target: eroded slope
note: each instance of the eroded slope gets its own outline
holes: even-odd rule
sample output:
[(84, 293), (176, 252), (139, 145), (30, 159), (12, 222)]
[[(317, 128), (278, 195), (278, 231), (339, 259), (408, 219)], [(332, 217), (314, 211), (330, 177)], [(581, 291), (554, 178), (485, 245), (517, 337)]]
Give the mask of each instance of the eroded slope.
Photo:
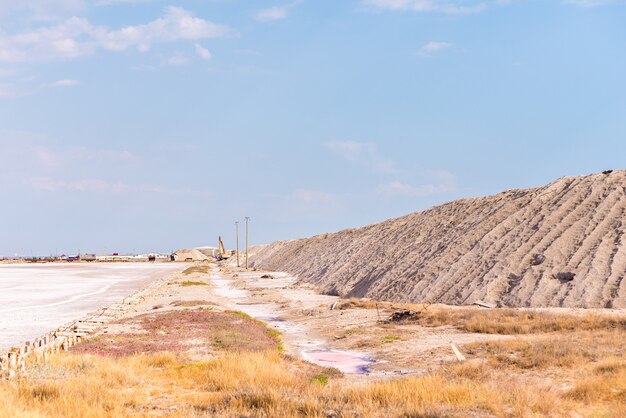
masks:
[(509, 191), (490, 197), (460, 200), (367, 227), (292, 241), (282, 241), (258, 248), (252, 259), (255, 266), (270, 270), (286, 271), (297, 275), (301, 280), (318, 284), (327, 292), (348, 296), (368, 297), (393, 301), (434, 302), (453, 304), (468, 304), (480, 299), (503, 306), (626, 307), (626, 285), (622, 282), (626, 271), (626, 248), (622, 240), (626, 207), (626, 171), (616, 171), (611, 173), (562, 178), (544, 187)]

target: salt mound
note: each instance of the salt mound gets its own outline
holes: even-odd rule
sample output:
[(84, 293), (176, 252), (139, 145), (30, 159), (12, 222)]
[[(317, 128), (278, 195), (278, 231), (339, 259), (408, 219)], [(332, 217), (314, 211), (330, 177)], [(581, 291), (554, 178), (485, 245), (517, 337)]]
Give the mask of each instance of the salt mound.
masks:
[(540, 188), (507, 191), (494, 196), (456, 201), (374, 225), (292, 241), (282, 241), (258, 248), (252, 258), (252, 265), (269, 270), (285, 271), (298, 276), (303, 281), (317, 284), (326, 292), (349, 297), (366, 297), (391, 301), (471, 304), (478, 299), (497, 306), (556, 307), (605, 307), (626, 308), (626, 246), (623, 241), (626, 206), (626, 170), (579, 177), (566, 177)]

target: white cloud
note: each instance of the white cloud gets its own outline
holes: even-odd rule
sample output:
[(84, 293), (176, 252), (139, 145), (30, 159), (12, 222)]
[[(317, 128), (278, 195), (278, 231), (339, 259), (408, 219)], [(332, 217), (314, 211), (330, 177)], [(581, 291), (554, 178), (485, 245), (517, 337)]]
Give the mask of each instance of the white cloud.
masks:
[(465, 5), (466, 2), (459, 0), (454, 1), (426, 0), (364, 0), (365, 5), (376, 9), (398, 11), (409, 11), (427, 13), (463, 14), (477, 13), (483, 11), (486, 7), (485, 3), (474, 3), (470, 5)]
[(419, 50), (420, 55), (428, 56), (439, 51), (452, 47), (453, 45), (452, 43), (444, 42), (438, 42), (432, 41), (423, 45)]
[(185, 196), (190, 196), (200, 198), (211, 198), (215, 194), (209, 191), (197, 190), (185, 187), (170, 188), (161, 185), (149, 184), (132, 185), (127, 183), (96, 179), (64, 180), (57, 179), (50, 177), (32, 177), (26, 182), (33, 190), (52, 193), (62, 192), (113, 193), (146, 193), (156, 195)]
[(59, 80), (55, 82), (50, 84), (51, 87), (71, 87), (79, 85), (80, 83), (78, 80), (66, 79), (62, 80)]
[(119, 182), (112, 183), (104, 180), (97, 179), (93, 179), (70, 181), (57, 180), (50, 177), (36, 177), (29, 180), (29, 182), (32, 188), (36, 190), (49, 192), (68, 191), (95, 192), (121, 192), (128, 191), (129, 187), (127, 184)]
[(225, 26), (216, 24), (194, 16), (188, 11), (181, 8), (170, 6), (165, 9), (164, 16), (144, 25), (129, 26), (115, 31), (98, 31), (96, 37), (103, 48), (116, 51), (124, 50), (133, 47), (141, 51), (146, 51), (155, 43), (173, 42), (180, 40), (194, 40), (223, 37), (229, 34), (230, 30)]
[(278, 6), (267, 9), (263, 10), (257, 13), (256, 19), (262, 21), (269, 21), (285, 19), (288, 15), (287, 8)]
[(0, 0), (0, 18), (8, 16), (12, 14), (23, 12), (30, 14), (33, 19), (40, 20), (48, 20), (77, 13), (85, 9), (86, 5), (84, 0)]
[(369, 142), (343, 141), (333, 141), (325, 144), (326, 147), (342, 158), (352, 163), (364, 166), (375, 171), (387, 173), (391, 173), (396, 171), (394, 162), (381, 156), (379, 152), (376, 144)]
[(185, 54), (181, 53), (176, 53), (165, 60), (164, 64), (168, 66), (181, 66), (185, 65), (189, 63), (189, 59)]
[(61, 23), (32, 31), (10, 35), (0, 34), (0, 61), (9, 62), (24, 62), (74, 58), (91, 54), (100, 49), (112, 51), (122, 51), (132, 48), (142, 52), (149, 50), (153, 44), (224, 37), (231, 32), (229, 28), (194, 16), (187, 10), (171, 6), (166, 8), (162, 17), (146, 24), (129, 26), (114, 31), (102, 26), (97, 26), (82, 18), (72, 17)]
[(15, 84), (11, 83), (0, 83), (0, 98), (10, 98), (17, 97), (21, 95), (19, 90)]
[(425, 197), (440, 194), (450, 193), (456, 191), (456, 187), (454, 182), (446, 181), (442, 183), (432, 183), (415, 186), (407, 183), (402, 183), (401, 181), (395, 180), (380, 186), (377, 191), (381, 194), (392, 196), (421, 197)]
[(605, 5), (613, 3), (615, 3), (615, 0), (564, 0), (564, 3), (568, 4), (572, 4), (577, 6), (588, 7), (593, 7)]
[(288, 4), (280, 6), (276, 6), (266, 9), (260, 11), (256, 14), (255, 18), (260, 21), (266, 22), (284, 19), (288, 17), (289, 10), (302, 2), (302, 0), (297, 0)]
[(292, 198), (300, 202), (307, 204), (325, 204), (334, 203), (335, 199), (334, 195), (325, 192), (307, 189), (296, 189), (292, 194)]
[(96, 6), (105, 6), (121, 4), (128, 4), (133, 5), (150, 2), (152, 0), (96, 0), (95, 3)]
[(198, 44), (195, 44), (195, 51), (198, 56), (202, 59), (206, 61), (209, 61), (212, 57), (212, 55), (210, 51), (206, 48), (205, 48)]

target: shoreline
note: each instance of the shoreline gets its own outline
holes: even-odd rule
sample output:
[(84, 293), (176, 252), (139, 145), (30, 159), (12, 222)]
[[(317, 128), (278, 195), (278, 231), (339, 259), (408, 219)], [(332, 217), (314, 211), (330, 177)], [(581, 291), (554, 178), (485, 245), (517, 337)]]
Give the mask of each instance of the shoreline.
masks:
[[(0, 349), (0, 378), (13, 376), (16, 370), (24, 370), (27, 362), (31, 357), (44, 358), (49, 354), (61, 351), (66, 351), (73, 346), (83, 341), (107, 324), (123, 317), (135, 309), (137, 305), (151, 296), (170, 281), (175, 275), (180, 274), (190, 263), (181, 263), (180, 269), (170, 272), (130, 293), (117, 302), (100, 307), (78, 318), (61, 325), (56, 328), (33, 339), (19, 342)], [(21, 263), (25, 265), (32, 265), (32, 263)], [(53, 263), (64, 265), (71, 263)]]

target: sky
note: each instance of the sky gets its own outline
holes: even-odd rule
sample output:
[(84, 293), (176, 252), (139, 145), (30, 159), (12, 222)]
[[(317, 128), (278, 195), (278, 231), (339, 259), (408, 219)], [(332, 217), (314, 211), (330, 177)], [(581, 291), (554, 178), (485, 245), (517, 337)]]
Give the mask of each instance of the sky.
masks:
[(340, 0), (194, 0), (184, 1), (136, 0), (0, 0), (0, 255), (43, 255), (63, 253), (169, 251), (179, 248), (217, 244), (218, 234), (233, 248), (236, 221), (240, 221), (243, 242), (243, 217), (250, 216), (250, 244), (302, 237), (383, 221), (456, 199), (542, 185), (561, 177), (626, 167), (626, 2), (615, 0)]

